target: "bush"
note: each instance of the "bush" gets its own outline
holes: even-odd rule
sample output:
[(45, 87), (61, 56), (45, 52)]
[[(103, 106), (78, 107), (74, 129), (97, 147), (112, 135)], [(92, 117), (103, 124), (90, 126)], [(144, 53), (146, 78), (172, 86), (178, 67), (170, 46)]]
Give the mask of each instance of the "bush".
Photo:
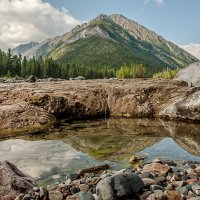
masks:
[(161, 71), (163, 72), (160, 72), (153, 74), (153, 78), (160, 78), (169, 79), (173, 79), (180, 70), (180, 68), (178, 68), (174, 70), (170, 70), (167, 68), (168, 69)]

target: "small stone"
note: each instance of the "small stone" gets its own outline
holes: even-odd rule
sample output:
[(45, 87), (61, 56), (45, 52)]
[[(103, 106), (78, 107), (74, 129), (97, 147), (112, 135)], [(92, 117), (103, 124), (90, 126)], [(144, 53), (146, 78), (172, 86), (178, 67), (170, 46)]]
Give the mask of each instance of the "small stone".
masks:
[(193, 191), (198, 195), (200, 195), (200, 185), (193, 185), (192, 188)]
[(80, 191), (84, 192), (88, 192), (90, 189), (91, 188), (87, 185), (85, 184), (81, 184), (79, 185)]
[(171, 183), (175, 181), (181, 181), (181, 178), (176, 174), (174, 174), (170, 180)]
[(197, 179), (189, 179), (185, 181), (187, 184), (191, 184), (196, 183), (200, 180)]
[(94, 196), (90, 193), (88, 192), (79, 192), (77, 198), (78, 196), (77, 200), (95, 200)]
[(165, 188), (165, 190), (174, 190), (174, 187), (170, 184), (168, 184)]
[(190, 192), (189, 190), (188, 195), (184, 196), (187, 198), (185, 199), (190, 199), (196, 196), (191, 190)]
[(152, 164), (148, 164), (144, 166), (143, 171), (144, 172), (153, 172), (157, 173), (166, 174), (171, 168), (170, 166), (157, 163), (150, 163)]
[(33, 191), (38, 192), (39, 192), (40, 189), (37, 187), (33, 187)]
[(145, 192), (139, 196), (139, 199), (142, 200), (146, 200), (148, 196), (152, 194), (152, 192), (151, 191), (147, 191)]
[(194, 170), (191, 168), (190, 168), (186, 170), (187, 174), (194, 173)]
[(174, 199), (178, 200), (182, 200), (182, 196), (180, 192), (179, 191), (169, 190), (167, 191), (165, 191), (165, 196), (166, 194), (167, 199), (172, 199), (170, 200)]
[(164, 193), (161, 191), (156, 191), (156, 192), (152, 194), (147, 197), (147, 200), (163, 200), (164, 198)]
[(198, 175), (195, 173), (191, 173), (187, 175), (190, 179), (198, 179)]
[(142, 181), (143, 181), (145, 186), (148, 187), (149, 187), (154, 184), (155, 184), (155, 180), (150, 178), (143, 178)]
[(50, 200), (62, 200), (63, 198), (63, 194), (60, 192), (56, 190), (51, 191), (49, 192), (49, 196)]
[(75, 194), (79, 192), (80, 191), (77, 187), (73, 186), (70, 188), (70, 192), (73, 194)]
[(47, 188), (48, 191), (56, 190), (58, 186), (59, 185), (48, 185)]
[(140, 176), (143, 180), (143, 178), (147, 178), (154, 179), (155, 175), (152, 175), (154, 174), (149, 172), (145, 172), (140, 175)]
[(184, 175), (183, 177), (182, 175), (182, 180), (185, 181), (189, 179), (189, 177)]
[(73, 181), (69, 178), (68, 178), (65, 183), (66, 186), (71, 184), (72, 182)]
[(162, 176), (159, 176), (154, 179), (155, 183), (155, 184), (159, 184), (167, 180), (166, 179), (165, 177), (161, 175)]
[(184, 195), (184, 196), (188, 194), (188, 190), (187, 187), (179, 187), (175, 189), (177, 190), (175, 191), (177, 191)]
[(182, 187), (184, 183), (183, 181), (175, 181), (171, 183), (173, 184), (172, 185), (175, 187)]
[[(73, 182), (73, 186), (74, 184), (76, 187), (80, 187), (78, 186), (82, 183), (81, 182), (80, 180), (74, 180)], [(86, 181), (85, 180), (85, 182), (86, 182)]]
[(157, 190), (161, 190), (162, 192), (163, 188), (163, 187), (159, 185), (151, 185), (150, 188), (151, 191), (153, 192)]
[(66, 184), (64, 183), (60, 183), (59, 186), (61, 188), (65, 188), (66, 186)]
[[(86, 179), (84, 178), (82, 178), (79, 180), (80, 182), (79, 186), (81, 184), (86, 184)], [(75, 181), (77, 181), (76, 179)]]

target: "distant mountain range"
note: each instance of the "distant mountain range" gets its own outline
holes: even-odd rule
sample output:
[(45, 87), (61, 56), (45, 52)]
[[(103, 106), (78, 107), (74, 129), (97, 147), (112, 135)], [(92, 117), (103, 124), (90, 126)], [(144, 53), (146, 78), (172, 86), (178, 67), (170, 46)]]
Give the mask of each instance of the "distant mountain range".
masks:
[(12, 48), (13, 53), (19, 55), (19, 54), (26, 55), (26, 52), (30, 49), (34, 47), (40, 43), (34, 42), (29, 42), (31, 43), (23, 44), (22, 44), (13, 49)]
[(182, 48), (197, 58), (200, 59), (200, 44), (190, 44), (188, 45), (182, 45), (181, 48)]
[(46, 40), (40, 43), (35, 43), (23, 44), (13, 49), (14, 53), (23, 55), (29, 58), (34, 56), (37, 57), (50, 57), (63, 63), (73, 63), (81, 65), (94, 66), (105, 66), (117, 68), (124, 64), (139, 63), (143, 63), (151, 73), (162, 70), (164, 68), (169, 68), (173, 69), (177, 67), (182, 67), (194, 62), (198, 59), (173, 43), (166, 40), (162, 37), (144, 27), (136, 22), (121, 15), (116, 14), (111, 16), (103, 15), (99, 15), (88, 23), (84, 23), (76, 27), (69, 32), (57, 37)]

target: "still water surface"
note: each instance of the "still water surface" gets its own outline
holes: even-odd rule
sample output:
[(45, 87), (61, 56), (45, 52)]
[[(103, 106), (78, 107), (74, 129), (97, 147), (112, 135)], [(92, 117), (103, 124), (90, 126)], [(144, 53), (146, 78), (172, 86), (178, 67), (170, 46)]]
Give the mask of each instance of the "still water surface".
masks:
[(37, 135), (20, 136), (12, 138), (1, 140), (0, 145), (0, 160), (8, 160), (18, 166), (23, 172), (28, 174), (37, 179), (39, 184), (43, 185), (65, 179), (67, 173), (77, 172), (80, 169), (104, 162), (109, 163), (113, 168), (118, 169), (123, 168), (128, 166), (127, 161), (130, 156), (137, 154), (145, 156), (145, 161), (150, 161), (156, 158), (170, 159), (175, 160), (185, 160), (200, 161), (200, 123), (188, 123), (182, 122), (166, 121), (159, 119), (107, 119), (109, 120), (81, 121), (67, 121), (63, 122), (50, 132)]

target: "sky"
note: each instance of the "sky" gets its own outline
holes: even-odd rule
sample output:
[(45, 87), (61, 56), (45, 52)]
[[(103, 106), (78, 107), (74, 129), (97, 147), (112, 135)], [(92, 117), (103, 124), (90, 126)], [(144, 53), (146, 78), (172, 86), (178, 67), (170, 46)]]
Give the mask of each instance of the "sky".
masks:
[(147, 28), (154, 31), (165, 38), (179, 45), (194, 44), (200, 44), (200, 0), (0, 0), (0, 49), (6, 50), (8, 48), (12, 48), (22, 43), (27, 43), (31, 41), (40, 42), (48, 38), (63, 34), (82, 22), (89, 21), (100, 14), (121, 14), (130, 19), (136, 21)]

